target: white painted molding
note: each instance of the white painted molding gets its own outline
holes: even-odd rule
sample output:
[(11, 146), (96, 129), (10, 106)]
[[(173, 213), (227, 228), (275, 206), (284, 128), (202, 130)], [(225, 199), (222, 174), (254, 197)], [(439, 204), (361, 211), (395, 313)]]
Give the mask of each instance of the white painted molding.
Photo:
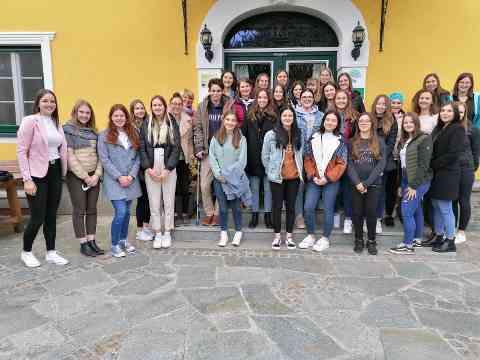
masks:
[(52, 90), (54, 89), (53, 84), (53, 75), (51, 51), (50, 43), (55, 37), (55, 32), (0, 32), (0, 46), (5, 45), (11, 46), (22, 45), (26, 46), (31, 45), (40, 46), (41, 50), (42, 61), (44, 81), (45, 88)]

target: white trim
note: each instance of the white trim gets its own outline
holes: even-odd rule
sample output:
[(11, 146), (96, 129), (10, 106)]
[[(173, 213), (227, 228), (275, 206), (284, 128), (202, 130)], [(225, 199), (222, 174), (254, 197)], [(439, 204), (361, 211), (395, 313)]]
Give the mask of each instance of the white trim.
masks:
[(279, 52), (334, 52), (338, 51), (339, 47), (305, 47), (303, 48), (263, 48), (241, 49), (224, 49), (224, 53), (246, 53)]
[(42, 61), (44, 81), (44, 87), (53, 91), (53, 78), (52, 63), (50, 42), (55, 38), (55, 32), (0, 32), (0, 46), (26, 46), (31, 45), (40, 46), (41, 50)]
[(0, 144), (15, 144), (17, 143), (17, 139), (16, 136), (14, 137), (0, 137)]

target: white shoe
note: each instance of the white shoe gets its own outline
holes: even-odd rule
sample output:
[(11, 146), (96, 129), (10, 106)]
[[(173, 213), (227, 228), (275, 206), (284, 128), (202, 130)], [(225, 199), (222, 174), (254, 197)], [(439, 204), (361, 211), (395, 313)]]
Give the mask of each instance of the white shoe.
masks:
[(125, 257), (126, 255), (126, 254), (123, 250), (119, 245), (115, 245), (117, 246), (112, 246), (111, 253), (112, 256), (118, 258)]
[(382, 234), (383, 231), (382, 226), (382, 221), (381, 219), (377, 219), (376, 228), (376, 234)]
[(308, 235), (298, 244), (298, 248), (303, 249), (307, 249), (311, 247), (315, 244), (316, 240), (314, 236), (312, 235)]
[(228, 240), (228, 235), (227, 231), (221, 231), (220, 234), (220, 239), (217, 245), (220, 247), (225, 247), (227, 245), (229, 238)]
[(339, 213), (335, 213), (334, 216), (334, 228), (338, 229), (339, 227), (340, 229), (341, 215)]
[(320, 252), (329, 248), (329, 239), (325, 237), (322, 237), (313, 245), (312, 250), (318, 252)]
[(122, 239), (121, 241), (120, 239), (119, 245), (125, 252), (129, 253), (133, 253), (136, 251), (135, 247), (131, 245), (128, 241), (128, 239)]
[(242, 237), (243, 233), (241, 231), (237, 231), (236, 233), (235, 231), (234, 237), (232, 243), (233, 246), (237, 247), (239, 246), (242, 239)]
[(21, 251), (21, 259), (25, 265), (26, 266), (31, 268), (35, 267), (39, 267), (41, 264), (32, 252)]
[(157, 235), (156, 233), (153, 243), (153, 247), (154, 249), (158, 249), (162, 248), (163, 242), (163, 234), (159, 233)]
[(170, 232), (165, 232), (163, 236), (163, 238), (161, 242), (162, 244), (162, 248), (170, 248), (171, 246), (172, 241)]
[(274, 237), (272, 244), (272, 249), (275, 250), (280, 250), (281, 238), (279, 233), (277, 234), (275, 234)]
[(346, 218), (344, 222), (344, 226), (343, 233), (346, 234), (351, 234), (352, 232), (352, 220), (348, 218)]
[(144, 230), (139, 231), (137, 234), (136, 239), (140, 241), (149, 241), (153, 240), (153, 237), (150, 232), (144, 229)]
[(467, 238), (466, 237), (465, 232), (460, 232), (460, 231), (456, 234), (455, 243), (456, 244), (460, 244), (466, 242)]
[(50, 250), (52, 251), (47, 251), (46, 257), (45, 258), (46, 262), (51, 263), (58, 265), (65, 265), (69, 263), (69, 261), (59, 255), (58, 254), (55, 250)]

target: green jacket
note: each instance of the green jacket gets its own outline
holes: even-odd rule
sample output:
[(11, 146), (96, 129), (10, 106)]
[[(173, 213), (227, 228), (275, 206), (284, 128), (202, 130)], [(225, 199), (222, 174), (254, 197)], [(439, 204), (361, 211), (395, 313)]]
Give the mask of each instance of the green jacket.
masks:
[(430, 162), (433, 149), (432, 139), (430, 135), (421, 133), (408, 143), (406, 153), (406, 170), (408, 186), (414, 189), (418, 188), (421, 185), (429, 181), (433, 178), (433, 173), (430, 167)]

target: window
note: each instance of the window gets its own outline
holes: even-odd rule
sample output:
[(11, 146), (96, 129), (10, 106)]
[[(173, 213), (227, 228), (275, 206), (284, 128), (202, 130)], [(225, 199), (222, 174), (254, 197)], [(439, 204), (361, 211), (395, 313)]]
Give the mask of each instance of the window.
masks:
[(23, 117), (32, 113), (32, 108), (35, 95), (38, 90), (44, 87), (43, 69), (41, 51), (40, 47), (0, 47), (0, 133), (15, 133)]

